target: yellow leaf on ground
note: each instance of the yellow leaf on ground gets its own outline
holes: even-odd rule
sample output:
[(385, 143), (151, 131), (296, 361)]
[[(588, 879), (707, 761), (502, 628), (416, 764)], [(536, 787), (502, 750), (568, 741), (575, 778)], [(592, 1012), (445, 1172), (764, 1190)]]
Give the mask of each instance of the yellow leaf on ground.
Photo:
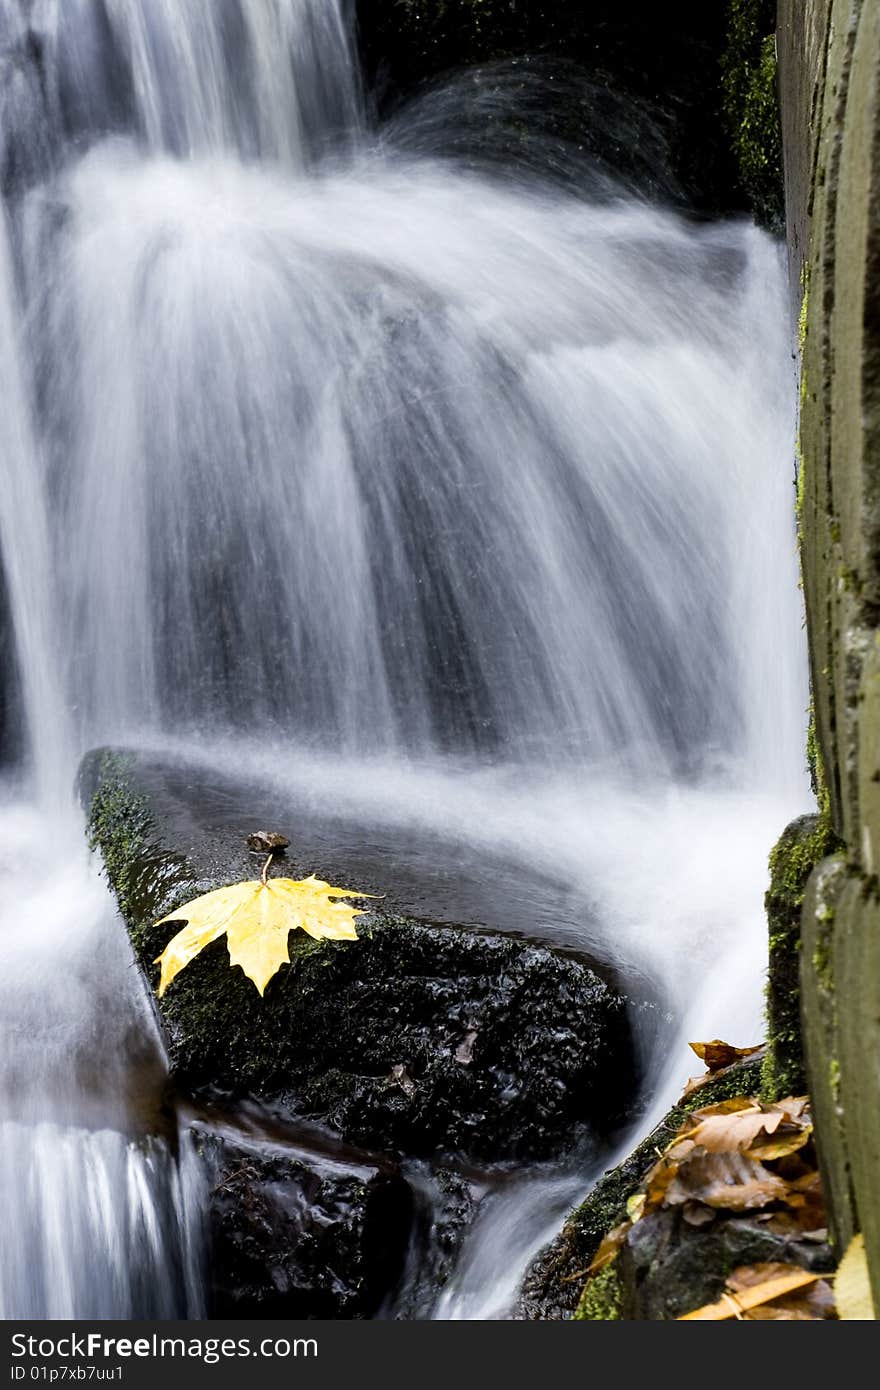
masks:
[[(776, 1264), (762, 1267), (769, 1272), (755, 1284), (743, 1276), (749, 1274), (748, 1269), (735, 1271), (728, 1280), (727, 1291), (720, 1300), (682, 1316), (677, 1320), (725, 1320), (742, 1317), (750, 1311), (817, 1282), (823, 1276), (795, 1267)], [(806, 1317), (811, 1321), (815, 1314), (799, 1311), (794, 1314), (786, 1314), (799, 1319)], [(755, 1266), (755, 1271), (761, 1271), (762, 1266)]]
[(764, 1162), (774, 1161), (787, 1157), (796, 1152), (807, 1144), (812, 1136), (813, 1130), (811, 1124), (798, 1127), (784, 1126), (780, 1128), (766, 1141), (759, 1135), (755, 1142), (750, 1145), (746, 1151), (749, 1156)]
[(726, 1114), (708, 1115), (684, 1133), (683, 1140), (676, 1143), (669, 1149), (669, 1157), (677, 1158), (680, 1150), (686, 1142), (712, 1153), (746, 1152), (761, 1133), (772, 1134), (782, 1121), (782, 1115), (766, 1115), (759, 1109), (755, 1108)]
[(876, 1320), (867, 1263), (863, 1235), (858, 1233), (851, 1241), (838, 1268), (835, 1280), (835, 1294), (838, 1316), (842, 1320)]
[(680, 1160), (697, 1147), (709, 1152), (740, 1152), (763, 1161), (776, 1160), (790, 1155), (806, 1145), (813, 1133), (805, 1098), (791, 1098), (775, 1103), (762, 1103), (747, 1097), (736, 1097), (691, 1113), (667, 1151), (669, 1158)]
[(627, 1217), (630, 1222), (634, 1224), (640, 1219), (644, 1212), (646, 1203), (646, 1195), (642, 1192), (634, 1194), (628, 1198), (626, 1206)]
[(261, 993), (282, 964), (289, 962), (288, 933), (297, 927), (315, 939), (357, 940), (354, 920), (365, 911), (335, 900), (341, 897), (362, 899), (375, 896), (335, 887), (312, 876), (302, 881), (280, 878), (242, 882), (207, 893), (175, 910), (155, 925), (181, 920), (186, 923), (157, 959), (161, 965), (160, 998), (178, 973), (213, 941), (226, 934), (231, 965), (239, 965)]

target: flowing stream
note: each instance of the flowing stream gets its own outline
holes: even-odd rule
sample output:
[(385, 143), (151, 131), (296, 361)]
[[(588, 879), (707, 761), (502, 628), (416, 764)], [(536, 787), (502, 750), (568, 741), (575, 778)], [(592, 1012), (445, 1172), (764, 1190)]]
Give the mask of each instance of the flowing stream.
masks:
[[(695, 225), (616, 187), (607, 170), (552, 181), (533, 168), (444, 158), (442, 99), (377, 133), (367, 116), (347, 6), (341, 0), (0, 0), (0, 460), (0, 623), (5, 781), (0, 802), (1, 1312), (5, 1317), (197, 1316), (201, 1196), (196, 1162), (148, 1109), (161, 1083), (162, 1048), (106, 890), (87, 852), (72, 789), (80, 754), (103, 742), (176, 749), (384, 833), (420, 834), (445, 865), (515, 863), (572, 904), (560, 918), (535, 889), (531, 934), (596, 954), (657, 984), (670, 1011), (645, 1127), (688, 1077), (687, 1038), (759, 1039), (765, 936), (762, 903), (768, 849), (789, 817), (810, 804), (802, 751), (806, 682), (793, 527), (793, 380), (779, 248), (745, 222)], [(504, 1316), (527, 1261), (587, 1185), (588, 1173), (533, 1173), (485, 1203), (456, 1275), (429, 1312), (438, 1317)]]

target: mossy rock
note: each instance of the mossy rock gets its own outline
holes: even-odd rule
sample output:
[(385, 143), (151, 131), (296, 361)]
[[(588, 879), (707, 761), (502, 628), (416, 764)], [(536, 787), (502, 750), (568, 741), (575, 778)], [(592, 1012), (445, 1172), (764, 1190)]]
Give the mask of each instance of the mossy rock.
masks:
[(574, 1314), (574, 1320), (586, 1320), (609, 1321), (621, 1319), (624, 1306), (625, 1290), (615, 1264), (611, 1263), (587, 1280)]
[(568, 1219), (560, 1235), (540, 1254), (527, 1273), (521, 1294), (519, 1312), (523, 1318), (535, 1320), (597, 1317), (596, 1308), (606, 1301), (611, 1291), (604, 1287), (591, 1292), (586, 1303), (585, 1273), (606, 1234), (626, 1219), (628, 1199), (637, 1192), (644, 1177), (674, 1137), (690, 1111), (741, 1095), (757, 1095), (760, 1089), (762, 1060), (758, 1055), (727, 1069), (715, 1077), (710, 1077), (668, 1112), (660, 1123), (619, 1166), (604, 1173), (584, 1201)]
[[(315, 942), (296, 933), (290, 937), (291, 961), (268, 983), (263, 999), (238, 967), (231, 968), (224, 938), (211, 944), (175, 979), (157, 1006), (176, 1085), (189, 1091), (272, 1102), (287, 1115), (309, 1116), (332, 1126), (345, 1140), (370, 1149), (494, 1162), (555, 1157), (591, 1136), (606, 1136), (627, 1120), (639, 1090), (627, 999), (581, 958), (490, 933), (435, 926), (383, 911), (360, 919), (358, 942)], [(94, 843), (100, 848), (142, 969), (152, 989), (159, 978), (155, 961), (180, 925), (157, 920), (184, 902), (229, 880), (201, 877), (188, 856), (164, 846), (134, 761), (102, 753), (87, 760), (81, 779)]]
[(722, 63), (723, 112), (742, 185), (757, 221), (772, 232), (783, 233), (785, 221), (781, 128), (777, 85), (776, 24), (776, 0), (728, 0), (728, 35)]
[(816, 865), (841, 847), (827, 815), (800, 816), (786, 828), (770, 855), (770, 885), (765, 898), (769, 930), (769, 957), (767, 995), (767, 1051), (763, 1074), (763, 1094), (768, 1101), (803, 1093), (806, 1085), (801, 1019), (800, 965), (802, 910), (809, 877)]
[(720, 1299), (731, 1272), (744, 1266), (778, 1262), (821, 1274), (830, 1273), (837, 1263), (827, 1241), (780, 1232), (761, 1219), (761, 1215), (747, 1212), (734, 1216), (721, 1212), (714, 1214), (708, 1225), (692, 1226), (679, 1208), (654, 1211), (633, 1226), (615, 1264), (619, 1280), (621, 1316), (638, 1321), (673, 1320)]
[(412, 1219), (412, 1192), (394, 1164), (336, 1153), (332, 1161), (228, 1132), (219, 1133), (196, 1126), (191, 1134), (209, 1179), (210, 1260), (207, 1293), (209, 1315), (214, 1318), (373, 1318), (403, 1273)]

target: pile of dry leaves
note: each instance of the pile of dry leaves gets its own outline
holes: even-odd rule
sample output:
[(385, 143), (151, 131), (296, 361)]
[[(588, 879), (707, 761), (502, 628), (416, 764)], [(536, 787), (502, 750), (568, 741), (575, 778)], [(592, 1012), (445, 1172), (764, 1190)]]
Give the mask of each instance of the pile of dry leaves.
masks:
[[(689, 1226), (698, 1227), (746, 1213), (785, 1240), (826, 1243), (826, 1215), (813, 1142), (813, 1128), (808, 1097), (790, 1097), (770, 1104), (742, 1095), (692, 1112), (646, 1176), (641, 1191), (629, 1198), (626, 1221), (606, 1235), (588, 1271), (592, 1277), (616, 1259), (634, 1226), (654, 1212), (676, 1208)], [(740, 1267), (730, 1275), (720, 1300), (685, 1314), (684, 1319), (773, 1319), (818, 1320), (839, 1317), (871, 1317), (863, 1249), (857, 1239), (837, 1276), (812, 1272), (795, 1265), (775, 1262)], [(716, 1054), (709, 1049), (724, 1049), (723, 1043), (693, 1045), (713, 1071), (725, 1064), (732, 1049)]]

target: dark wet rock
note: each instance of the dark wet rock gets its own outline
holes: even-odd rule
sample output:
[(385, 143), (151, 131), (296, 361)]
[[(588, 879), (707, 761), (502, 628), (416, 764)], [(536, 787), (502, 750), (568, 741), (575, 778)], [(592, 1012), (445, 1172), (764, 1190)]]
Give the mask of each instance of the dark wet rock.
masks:
[[(485, 1159), (543, 1156), (570, 1145), (574, 1131), (590, 1120), (605, 1125), (614, 1115), (616, 1066), (628, 1060), (625, 1006), (589, 969), (542, 948), (418, 925), (401, 919), (376, 922), (368, 945), (309, 956), (341, 1011), (331, 1041), (317, 1032), (326, 1002), (307, 978), (280, 991), (284, 1016), (301, 1041), (281, 1076), (276, 1070), (268, 1086), (283, 1085), (290, 1105), (327, 1117), (346, 1136), (358, 1142), (424, 1154), (439, 1150)], [(471, 1062), (463, 1064), (456, 1056), (468, 1034), (476, 1033)], [(287, 1067), (298, 1067), (306, 1075), (288, 1090)]]
[(443, 1289), (455, 1268), (465, 1237), (473, 1222), (478, 1204), (474, 1186), (465, 1175), (447, 1169), (433, 1170), (425, 1165), (409, 1165), (407, 1173), (414, 1199), (413, 1220), (405, 1270), (400, 1283), (400, 1290), (388, 1309), (395, 1318), (410, 1320), (431, 1315), (436, 1308), (438, 1291)]
[(287, 1148), (226, 1131), (222, 1133), (196, 1126), (192, 1135), (209, 1173), (209, 1315), (218, 1318), (267, 1317), (304, 1319), (371, 1318), (401, 1277), (410, 1232), (412, 1196), (397, 1167), (363, 1156), (336, 1157)]
[(721, 1298), (727, 1277), (738, 1267), (765, 1262), (785, 1262), (818, 1273), (832, 1272), (837, 1262), (826, 1239), (812, 1240), (775, 1231), (772, 1221), (753, 1214), (735, 1218), (724, 1215), (716, 1216), (710, 1225), (693, 1226), (678, 1209), (656, 1211), (633, 1225), (616, 1265), (623, 1290), (621, 1317), (632, 1320), (671, 1320)]
[[(568, 1151), (588, 1133), (607, 1135), (627, 1118), (638, 1087), (627, 1000), (583, 959), (487, 933), (430, 925), (385, 911), (361, 918), (357, 943), (313, 942), (295, 933), (290, 938), (292, 965), (281, 969), (261, 997), (239, 969), (230, 968), (224, 939), (211, 944), (178, 976), (158, 1005), (176, 1085), (191, 1091), (271, 1100), (280, 1114), (310, 1116), (332, 1126), (344, 1140), (364, 1147), (420, 1156), (443, 1155), (484, 1162), (542, 1158)], [(91, 823), (145, 975), (156, 986), (156, 958), (179, 928), (175, 922), (154, 925), (159, 917), (198, 894), (236, 877), (234, 865), (220, 878), (200, 878), (189, 858), (163, 848), (134, 764), (106, 757), (85, 767), (82, 787), (93, 792)]]

